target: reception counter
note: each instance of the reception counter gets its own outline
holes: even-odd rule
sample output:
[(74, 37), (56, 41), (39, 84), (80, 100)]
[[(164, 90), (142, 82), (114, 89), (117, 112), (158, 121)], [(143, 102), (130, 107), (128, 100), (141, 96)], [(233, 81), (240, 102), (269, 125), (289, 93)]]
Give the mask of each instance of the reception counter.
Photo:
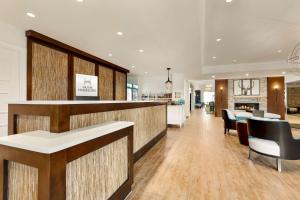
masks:
[(163, 102), (139, 101), (141, 102), (115, 101), (27, 101), (8, 105), (8, 134), (17, 134), (31, 131), (40, 130), (49, 131), (53, 133), (60, 133), (109, 121), (129, 121), (134, 123), (133, 145), (134, 161), (138, 160), (141, 156), (165, 135), (167, 131), (167, 104)]
[(84, 199), (111, 200), (118, 200), (125, 199), (130, 192), (133, 181), (133, 122), (117, 121), (119, 122), (109, 122), (65, 132), (58, 134), (40, 130), (1, 137), (0, 140), (0, 199), (45, 200), (80, 200)]

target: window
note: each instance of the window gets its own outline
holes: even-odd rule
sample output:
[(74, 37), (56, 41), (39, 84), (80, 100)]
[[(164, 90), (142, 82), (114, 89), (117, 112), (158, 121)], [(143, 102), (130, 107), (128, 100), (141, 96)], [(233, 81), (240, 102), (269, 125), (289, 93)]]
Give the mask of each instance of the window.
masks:
[(138, 85), (127, 83), (127, 100), (129, 101), (133, 101), (138, 100)]

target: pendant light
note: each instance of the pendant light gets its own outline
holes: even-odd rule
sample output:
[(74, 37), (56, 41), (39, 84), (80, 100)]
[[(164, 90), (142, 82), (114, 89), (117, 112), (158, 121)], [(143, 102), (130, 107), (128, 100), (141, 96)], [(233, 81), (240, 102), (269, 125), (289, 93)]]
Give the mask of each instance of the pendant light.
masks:
[(172, 87), (172, 81), (170, 80), (169, 73), (171, 69), (172, 68), (167, 68), (168, 74), (168, 79), (165, 83), (165, 88), (166, 86), (167, 91), (171, 91)]

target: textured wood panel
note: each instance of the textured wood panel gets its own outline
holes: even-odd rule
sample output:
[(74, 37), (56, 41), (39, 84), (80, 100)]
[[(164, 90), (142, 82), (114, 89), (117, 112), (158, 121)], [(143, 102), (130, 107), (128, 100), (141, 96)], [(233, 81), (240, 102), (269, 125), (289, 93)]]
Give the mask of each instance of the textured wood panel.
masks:
[(85, 199), (96, 200), (103, 200), (108, 199), (128, 178), (127, 137), (122, 138), (102, 148), (84, 156), (67, 164), (66, 175), (67, 181), (66, 179), (67, 200), (81, 200)]
[(134, 133), (133, 137), (134, 141), (133, 140), (134, 146), (134, 152), (136, 152), (142, 147), (150, 141), (161, 132), (166, 129), (166, 108), (165, 104), (160, 106), (149, 107), (115, 111), (106, 112), (87, 114), (79, 115), (75, 115), (71, 116), (70, 125), (71, 130), (101, 123), (109, 121), (130, 121), (134, 122)]
[[(267, 111), (273, 113), (281, 115), (281, 119), (285, 119), (285, 115), (286, 111), (285, 106), (285, 82), (284, 77), (268, 77), (267, 80)], [(276, 91), (275, 87), (279, 87), (278, 88)]]
[(287, 103), (288, 107), (300, 107), (300, 87), (291, 87), (287, 88)]
[(217, 117), (221, 117), (222, 115), (222, 110), (228, 108), (228, 80), (226, 79), (224, 80), (215, 80), (215, 116)]
[(50, 129), (50, 117), (48, 116), (39, 116), (23, 115), (19, 115), (17, 118), (17, 133), (21, 133), (38, 130), (42, 130), (49, 131)]
[(95, 75), (95, 64), (92, 62), (87, 61), (77, 57), (74, 57), (74, 75), (79, 74), (91, 75)]
[(32, 100), (68, 100), (68, 54), (43, 46), (35, 43), (33, 43), (32, 50)]
[(99, 66), (99, 92), (100, 100), (113, 100), (113, 70), (109, 68), (101, 66)]
[(115, 96), (116, 100), (126, 100), (126, 75), (127, 74), (123, 73), (116, 71), (115, 74), (115, 82), (116, 86), (115, 84), (116, 89), (115, 92)]
[(25, 165), (11, 161), (9, 161), (8, 164), (8, 199), (11, 200), (37, 200), (38, 198), (38, 191), (37, 193), (38, 187), (38, 169)]

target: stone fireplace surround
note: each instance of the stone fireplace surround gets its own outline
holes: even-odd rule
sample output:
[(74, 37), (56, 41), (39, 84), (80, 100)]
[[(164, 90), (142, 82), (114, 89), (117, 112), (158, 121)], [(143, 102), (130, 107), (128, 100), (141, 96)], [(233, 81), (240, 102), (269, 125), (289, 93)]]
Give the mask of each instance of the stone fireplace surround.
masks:
[(268, 111), (267, 110), (267, 78), (260, 78), (260, 95), (258, 96), (234, 96), (233, 93), (233, 79), (228, 80), (228, 108), (231, 110), (235, 110), (235, 105), (236, 103), (247, 104), (258, 104), (260, 110)]

